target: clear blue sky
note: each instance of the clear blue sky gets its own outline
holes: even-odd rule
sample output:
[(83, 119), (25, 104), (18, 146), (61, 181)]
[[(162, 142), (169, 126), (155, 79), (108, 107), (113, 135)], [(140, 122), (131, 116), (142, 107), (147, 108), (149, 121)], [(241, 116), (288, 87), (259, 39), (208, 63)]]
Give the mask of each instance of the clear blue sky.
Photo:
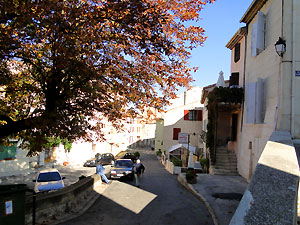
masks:
[[(207, 4), (201, 12), (201, 20), (197, 22), (201, 27), (205, 29), (205, 35), (207, 39), (204, 43), (203, 47), (199, 47), (192, 51), (192, 56), (190, 60), (191, 65), (199, 67), (198, 71), (192, 75), (195, 81), (191, 86), (199, 86), (203, 87), (217, 82), (218, 77), (221, 70), (223, 71), (225, 80), (229, 79), (230, 73), (231, 51), (225, 47), (225, 46), (233, 36), (239, 28), (245, 26), (245, 24), (239, 22), (242, 17), (252, 2), (252, 0), (217, 0), (212, 4)], [(178, 92), (185, 91), (183, 90)]]

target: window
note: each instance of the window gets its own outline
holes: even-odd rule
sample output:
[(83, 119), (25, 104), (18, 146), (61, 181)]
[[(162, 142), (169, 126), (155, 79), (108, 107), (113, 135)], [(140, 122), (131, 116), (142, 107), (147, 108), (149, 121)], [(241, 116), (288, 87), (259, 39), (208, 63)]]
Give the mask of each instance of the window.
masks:
[(181, 128), (173, 128), (173, 140), (178, 140), (179, 133), (181, 132)]
[(239, 61), (240, 59), (240, 43), (237, 43), (234, 48), (234, 61), (235, 63)]
[(231, 135), (231, 141), (236, 141), (237, 139), (237, 135), (238, 119), (238, 114), (232, 114), (232, 120)]
[(130, 136), (129, 139), (129, 143), (133, 143), (133, 136)]
[(57, 172), (43, 172), (45, 173), (40, 173), (37, 180), (39, 182), (45, 182), (54, 181), (58, 181), (62, 179), (59, 173)]
[(11, 160), (16, 158), (16, 151), (17, 145), (18, 144), (14, 143), (13, 142), (11, 146), (0, 146), (0, 160)]
[(232, 86), (238, 86), (239, 84), (239, 73), (237, 72), (233, 73), (232, 73), (230, 77), (230, 82), (229, 86), (231, 87)]
[(140, 133), (141, 129), (140, 127), (137, 127), (137, 133)]
[(195, 121), (202, 121), (202, 110), (184, 110), (184, 120)]
[(188, 120), (195, 121), (197, 120), (197, 111), (195, 110), (190, 110), (188, 114)]
[(94, 143), (92, 143), (92, 151), (95, 152), (96, 150), (96, 144)]

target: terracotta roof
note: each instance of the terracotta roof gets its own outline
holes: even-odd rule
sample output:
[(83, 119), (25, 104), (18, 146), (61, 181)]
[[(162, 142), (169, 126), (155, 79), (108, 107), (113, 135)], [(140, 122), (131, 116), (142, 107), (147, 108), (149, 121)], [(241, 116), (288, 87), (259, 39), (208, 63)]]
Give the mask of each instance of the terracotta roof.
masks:
[(268, 0), (253, 0), (253, 1), (250, 6), (247, 10), (246, 12), (241, 19), (240, 22), (245, 22), (243, 23), (249, 24), (253, 18), (254, 18), (257, 13), (263, 6)]
[(231, 51), (237, 43), (245, 36), (246, 36), (247, 32), (247, 27), (241, 27), (234, 35), (231, 39), (226, 45), (226, 47), (230, 49)]

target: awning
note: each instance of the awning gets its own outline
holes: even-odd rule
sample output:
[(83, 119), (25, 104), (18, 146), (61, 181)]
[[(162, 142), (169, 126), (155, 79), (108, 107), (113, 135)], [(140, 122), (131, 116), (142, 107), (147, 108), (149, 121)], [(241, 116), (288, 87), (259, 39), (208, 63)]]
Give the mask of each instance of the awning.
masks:
[(196, 147), (190, 144), (189, 143), (189, 147), (188, 144), (177, 144), (175, 145), (174, 145), (169, 148), (169, 152), (175, 151), (176, 150), (180, 148), (184, 148), (187, 149), (192, 152), (195, 153)]

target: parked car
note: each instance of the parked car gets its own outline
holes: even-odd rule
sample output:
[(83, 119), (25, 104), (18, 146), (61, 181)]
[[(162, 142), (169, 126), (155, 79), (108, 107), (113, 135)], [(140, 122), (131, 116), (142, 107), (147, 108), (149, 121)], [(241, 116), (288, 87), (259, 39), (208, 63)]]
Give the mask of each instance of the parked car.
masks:
[(108, 153), (102, 153), (104, 154), (100, 154), (97, 158), (96, 156), (97, 160), (97, 162), (101, 162), (102, 165), (113, 165), (115, 160), (114, 156), (112, 155), (114, 154)]
[(102, 153), (104, 154), (97, 153), (94, 158), (87, 160), (84, 164), (85, 167), (96, 167), (99, 161), (100, 162), (103, 164), (101, 165), (111, 165), (113, 164), (115, 159), (114, 158), (113, 154), (109, 153)]
[(37, 179), (32, 181), (35, 182), (34, 189), (35, 192), (45, 191), (56, 190), (64, 187), (64, 184), (63, 179), (65, 179), (65, 177), (62, 177), (58, 170), (56, 169), (46, 169), (48, 170), (43, 170), (38, 173), (36, 178)]
[(93, 159), (88, 159), (84, 164), (83, 166), (86, 167), (96, 167), (97, 163), (97, 162), (96, 158), (91, 158)]
[(114, 164), (112, 168), (111, 167), (110, 178), (113, 179), (128, 178), (131, 180), (135, 179), (134, 178), (133, 168), (133, 164), (132, 160), (128, 159), (117, 159)]
[(128, 152), (121, 152), (121, 153), (116, 155), (115, 159), (131, 159), (133, 163), (135, 163), (137, 159), (134, 153)]

